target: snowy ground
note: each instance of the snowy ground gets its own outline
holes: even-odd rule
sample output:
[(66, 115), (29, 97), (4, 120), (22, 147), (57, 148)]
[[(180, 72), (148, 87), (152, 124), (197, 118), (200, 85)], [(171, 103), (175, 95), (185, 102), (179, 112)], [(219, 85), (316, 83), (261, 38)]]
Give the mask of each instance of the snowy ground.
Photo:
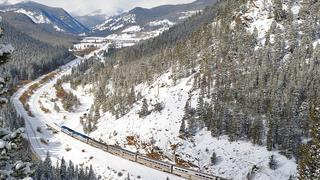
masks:
[[(168, 176), (171, 179), (180, 179), (178, 177), (149, 168), (133, 162), (128, 161), (95, 148), (74, 139), (60, 132), (56, 133), (56, 134), (46, 128), (46, 123), (55, 126), (54, 123), (71, 125), (69, 127), (78, 129), (80, 128), (74, 127), (72, 122), (76, 122), (76, 118), (72, 116), (67, 116), (68, 119), (62, 120), (60, 119), (61, 117), (54, 113), (50, 114), (46, 114), (40, 109), (39, 102), (40, 101), (45, 105), (42, 97), (44, 97), (46, 93), (53, 89), (52, 87), (58, 77), (71, 72), (70, 68), (74, 66), (81, 61), (81, 59), (77, 59), (62, 68), (58, 76), (38, 89), (30, 99), (29, 103), (31, 104), (31, 111), (35, 117), (29, 117), (19, 99), (21, 95), (32, 83), (20, 89), (12, 98), (12, 102), (20, 115), (23, 116), (26, 122), (26, 133), (31, 143), (32, 148), (37, 155), (43, 159), (48, 151), (49, 151), (52, 156), (54, 162), (63, 157), (67, 160), (71, 160), (75, 163), (87, 166), (92, 164), (98, 174), (102, 176), (105, 179), (122, 179), (126, 178), (128, 173), (129, 173), (132, 179), (139, 179), (156, 180), (161, 179), (165, 180)], [(85, 111), (87, 104), (83, 102), (83, 105), (77, 110), (75, 114), (80, 113), (82, 108)], [(48, 141), (48, 144), (41, 143), (41, 139)], [(38, 127), (41, 127), (41, 132), (36, 131)], [(118, 174), (124, 174), (120, 177)], [(68, 151), (65, 149), (72, 149)]]
[[(193, 139), (186, 140), (179, 137), (179, 130), (186, 100), (191, 96), (192, 107), (196, 107), (198, 92), (192, 92), (193, 76), (179, 80), (175, 86), (170, 78), (172, 74), (168, 72), (156, 78), (151, 85), (143, 84), (139, 85), (134, 89), (148, 100), (149, 110), (153, 109), (153, 105), (158, 102), (163, 103), (165, 108), (160, 112), (153, 112), (145, 118), (139, 118), (137, 112), (141, 109), (142, 101), (137, 102), (127, 114), (119, 119), (117, 119), (109, 113), (104, 114), (99, 121), (97, 130), (89, 135), (94, 138), (102, 140), (109, 144), (117, 144), (129, 150), (147, 153), (150, 149), (142, 148), (141, 144), (148, 143), (159, 147), (163, 152), (165, 161), (172, 162), (174, 151), (172, 147), (176, 145), (175, 154), (195, 165), (195, 169), (205, 172), (241, 180), (245, 178), (255, 164), (259, 169), (253, 178), (257, 180), (287, 180), (292, 175), (297, 175), (297, 166), (295, 160), (286, 158), (275, 151), (271, 152), (267, 151), (265, 147), (257, 146), (245, 141), (229, 142), (227, 137), (213, 138), (205, 128), (197, 133)], [(63, 124), (80, 132), (84, 131), (80, 124), (80, 116), (87, 112), (92, 103), (91, 86), (79, 87), (76, 91), (71, 89), (69, 84), (63, 84), (64, 89), (77, 95), (82, 105), (73, 112), (56, 112), (50, 99), (56, 98), (53, 86), (54, 80), (40, 88), (31, 99), (32, 105), (31, 110), (36, 117), (32, 118), (28, 117), (17, 99), (25, 89), (21, 89), (14, 97), (15, 108), (27, 119), (27, 131), (35, 151), (43, 157), (45, 151), (50, 150), (57, 159), (63, 156), (77, 163), (94, 164), (98, 172), (106, 177), (117, 177), (114, 172), (104, 166), (109, 166), (119, 171), (126, 168), (125, 175), (128, 171), (136, 178), (139, 174), (144, 179), (164, 179), (168, 175), (112, 156), (74, 140), (60, 133), (54, 135), (46, 130), (42, 135), (33, 130), (38, 126), (44, 126), (44, 122)], [(263, 46), (265, 39), (265, 34), (270, 28), (272, 21), (266, 12), (268, 8), (272, 5), (270, 0), (255, 0), (247, 13), (242, 16), (250, 19), (248, 30), (253, 32), (254, 28), (258, 29), (259, 46)], [(275, 170), (271, 170), (268, 165), (270, 155), (274, 155), (279, 167)], [(217, 154), (219, 161), (217, 165), (210, 165), (209, 161), (213, 151)], [(128, 145), (127, 137), (134, 137), (138, 142), (136, 146)], [(37, 136), (49, 139), (49, 145), (42, 145)], [(43, 106), (49, 109), (51, 113), (44, 113), (39, 107), (39, 100)], [(299, 11), (299, 7), (295, 6), (291, 9), (295, 15)], [(73, 149), (68, 152), (64, 151), (67, 145)], [(64, 70), (60, 75), (71, 72), (69, 70)], [(169, 179), (178, 179), (174, 175)], [(96, 40), (92, 37), (91, 43)], [(80, 149), (85, 149), (84, 154)], [(319, 44), (320, 40), (313, 44)]]
[[(288, 160), (277, 152), (268, 152), (265, 147), (256, 146), (248, 142), (239, 141), (237, 142), (229, 142), (227, 137), (213, 138), (208, 131), (204, 129), (197, 134), (192, 140), (186, 140), (179, 138), (179, 130), (183, 113), (183, 108), (186, 102), (193, 83), (193, 76), (180, 80), (175, 86), (170, 78), (172, 72), (169, 72), (155, 79), (154, 83), (150, 85), (142, 84), (136, 87), (136, 91), (141, 91), (143, 96), (147, 99), (151, 110), (154, 103), (159, 102), (164, 103), (165, 109), (160, 112), (154, 112), (145, 118), (141, 119), (137, 113), (141, 108), (141, 102), (137, 102), (129, 113), (120, 119), (116, 119), (109, 113), (105, 114), (99, 121), (98, 130), (89, 135), (97, 139), (101, 139), (109, 144), (117, 144), (129, 150), (138, 151), (141, 153), (148, 153), (150, 149), (133, 146), (128, 145), (127, 136), (133, 136), (138, 140), (138, 144), (154, 142), (154, 146), (158, 146), (167, 158), (163, 160), (173, 163), (170, 159), (173, 155), (172, 145), (177, 145), (176, 153), (184, 160), (186, 160), (197, 166), (195, 169), (205, 172), (236, 179), (242, 179), (246, 177), (247, 173), (251, 171), (252, 167), (256, 165), (260, 168), (254, 179), (263, 180), (274, 179), (287, 180), (290, 175), (296, 174), (296, 164), (294, 160)], [(109, 155), (74, 140), (62, 134), (53, 135), (49, 133), (43, 136), (51, 140), (48, 149), (51, 149), (56, 157), (64, 156), (78, 163), (83, 163), (87, 165), (91, 163), (96, 164), (96, 169), (107, 177), (112, 176), (112, 172), (98, 165), (101, 164), (106, 164), (118, 171), (125, 169), (132, 174), (141, 176), (145, 179), (153, 178), (160, 179), (169, 175), (152, 170), (146, 174), (143, 168), (138, 165), (127, 162), (128, 165), (118, 167), (113, 165), (118, 158)], [(28, 118), (34, 128), (39, 125), (39, 119), (46, 122), (54, 122), (60, 125), (65, 125), (80, 132), (84, 132), (80, 123), (80, 116), (87, 112), (92, 103), (92, 98), (90, 92), (91, 87), (87, 86), (83, 88), (79, 87), (76, 91), (71, 89), (68, 83), (63, 84), (64, 89), (72, 92), (77, 95), (82, 105), (73, 112), (68, 112), (62, 111), (58, 113), (53, 108), (53, 103), (49, 100), (55, 98), (55, 94), (53, 86), (55, 81), (53, 80), (37, 91), (35, 95), (31, 97), (31, 104), (35, 105), (31, 109), (36, 118)], [(268, 164), (270, 155), (275, 155), (276, 160), (279, 162), (279, 168), (276, 170), (269, 169)], [(213, 150), (217, 154), (219, 161), (217, 165), (211, 166), (209, 161)], [(39, 100), (46, 108), (50, 109), (51, 113), (46, 114), (39, 108)], [(195, 106), (197, 101), (197, 92), (193, 92), (192, 100), (192, 106)], [(69, 152), (65, 151), (66, 145), (73, 149)], [(105, 163), (101, 158), (95, 159), (99, 156), (105, 157)], [(81, 153), (81, 149), (86, 149), (85, 153)], [(70, 157), (76, 153), (77, 157)], [(42, 149), (44, 145), (40, 143)], [(94, 159), (90, 160), (91, 155)], [(39, 143), (35, 147), (39, 147)]]

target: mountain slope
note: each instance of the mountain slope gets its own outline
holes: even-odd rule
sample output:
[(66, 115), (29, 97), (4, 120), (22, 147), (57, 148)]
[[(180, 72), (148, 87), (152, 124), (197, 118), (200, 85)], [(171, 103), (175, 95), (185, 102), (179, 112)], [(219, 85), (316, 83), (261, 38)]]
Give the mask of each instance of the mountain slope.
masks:
[[(101, 62), (84, 62), (77, 68), (73, 69), (73, 74), (62, 78), (60, 84), (63, 89), (76, 95), (81, 99), (92, 99), (91, 109), (79, 109), (74, 105), (74, 111), (57, 113), (62, 116), (67, 115), (70, 119), (57, 122), (86, 133), (102, 141), (145, 154), (150, 157), (163, 160), (202, 171), (236, 179), (275, 179), (284, 180), (298, 178), (297, 162), (305, 155), (299, 151), (301, 145), (310, 141), (310, 127), (313, 123), (309, 118), (315, 115), (309, 112), (310, 107), (314, 107), (314, 102), (319, 96), (319, 57), (320, 53), (319, 38), (320, 3), (316, 1), (249, 0), (245, 1), (221, 1), (215, 5), (219, 7), (210, 13), (203, 12), (199, 19), (196, 17), (190, 18), (189, 22), (175, 26), (158, 37), (115, 52)], [(192, 22), (203, 18), (207, 20), (199, 24)], [(47, 101), (46, 107), (53, 109), (54, 105)], [(44, 97), (51, 99), (55, 97), (53, 92), (50, 97)], [(59, 100), (60, 109), (63, 101)]]
[(112, 34), (129, 34), (141, 35), (143, 33), (149, 33), (153, 37), (158, 35), (165, 30), (171, 27), (175, 24), (178, 23), (202, 10), (207, 6), (215, 4), (217, 0), (198, 0), (190, 4), (172, 5), (166, 5), (153, 8), (149, 9), (139, 7), (135, 8), (128, 12), (115, 16), (107, 18), (105, 22), (101, 24), (96, 26), (93, 30), (93, 35), (106, 36)]
[(0, 24), (5, 30), (4, 36), (0, 40), (1, 43), (10, 43), (14, 48), (19, 50), (14, 52), (11, 56), (11, 61), (5, 65), (5, 68), (1, 69), (1, 73), (6, 73), (11, 75), (11, 80), (13, 84), (17, 84), (21, 80), (31, 80), (69, 61), (74, 57), (63, 44), (58, 46), (56, 43), (50, 43), (46, 42), (36, 39), (17, 28), (4, 18)]
[(51, 25), (43, 24), (37, 24), (32, 21), (29, 17), (24, 14), (13, 12), (5, 12), (1, 13), (0, 11), (0, 16), (2, 17), (4, 21), (11, 25), (18, 30), (32, 37), (33, 38), (53, 45), (60, 46), (62, 45), (66, 47), (71, 47), (73, 43), (77, 41), (77, 37), (73, 35), (54, 31), (53, 32), (50, 26)]
[(85, 33), (89, 31), (88, 28), (87, 28), (71, 16), (71, 15), (61, 8), (56, 8), (50, 7), (37, 3), (30, 1), (26, 2), (22, 2), (17, 4), (11, 5), (0, 5), (0, 11), (9, 12), (7, 11), (21, 13), (27, 15), (34, 23), (39, 24), (43, 24), (48, 25), (50, 26), (52, 30), (59, 31), (67, 33), (78, 34)]
[(80, 16), (76, 16), (75, 18), (84, 25), (90, 29), (92, 29), (99, 24), (100, 24), (104, 23), (106, 19), (106, 15), (100, 14), (87, 14), (89, 15)]

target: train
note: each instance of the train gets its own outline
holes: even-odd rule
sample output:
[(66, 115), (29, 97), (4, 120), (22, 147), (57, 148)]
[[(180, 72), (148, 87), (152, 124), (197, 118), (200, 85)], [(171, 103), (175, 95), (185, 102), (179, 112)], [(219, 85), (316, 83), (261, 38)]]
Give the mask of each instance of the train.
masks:
[(180, 167), (169, 163), (158, 160), (152, 159), (148, 157), (138, 153), (129, 151), (122, 148), (118, 146), (105, 144), (87, 136), (80, 133), (72, 129), (65, 126), (61, 126), (61, 132), (62, 132), (78, 140), (97, 148), (114, 155), (130, 161), (138, 163), (151, 168), (172, 174), (188, 179), (193, 180), (231, 180), (229, 179), (204, 173), (189, 169)]

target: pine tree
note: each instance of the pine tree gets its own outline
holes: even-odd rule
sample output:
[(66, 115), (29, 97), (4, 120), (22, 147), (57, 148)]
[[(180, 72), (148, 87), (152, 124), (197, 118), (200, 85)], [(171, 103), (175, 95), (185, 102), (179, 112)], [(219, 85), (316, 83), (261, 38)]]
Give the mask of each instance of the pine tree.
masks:
[(64, 158), (61, 159), (60, 170), (60, 176), (61, 180), (67, 180), (68, 175), (67, 172), (66, 162), (65, 162)]
[(211, 157), (210, 160), (211, 164), (214, 165), (217, 163), (217, 156), (215, 152), (213, 152)]
[(90, 165), (88, 176), (88, 179), (91, 180), (96, 180), (96, 177), (94, 173), (92, 165)]
[(43, 166), (41, 167), (43, 170), (43, 177), (47, 179), (53, 179), (54, 177), (54, 175), (53, 170), (54, 170), (52, 166), (52, 163), (49, 152), (48, 151), (45, 159), (43, 163)]
[(181, 123), (179, 131), (180, 135), (184, 136), (185, 134), (186, 127), (185, 124), (185, 119), (183, 118)]
[(150, 113), (149, 109), (148, 111), (148, 106), (147, 99), (143, 99), (143, 100), (142, 104), (143, 102), (141, 109), (139, 113), (139, 117), (142, 118), (143, 118), (149, 115)]
[[(13, 49), (14, 48), (10, 45), (8, 45), (0, 44), (0, 66), (1, 66), (7, 62), (8, 62), (10, 54), (12, 53)], [(0, 76), (0, 106), (8, 101), (6, 100), (8, 99), (1, 97), (1, 96), (5, 94), (8, 91), (7, 88), (6, 84), (7, 82), (6, 78), (4, 78)], [(0, 30), (0, 39), (3, 35), (3, 31), (1, 27)], [(1, 21), (2, 20), (0, 16), (0, 23)]]
[(274, 155), (271, 155), (269, 159), (269, 168), (273, 170), (277, 169), (277, 165), (278, 166), (276, 161), (274, 157)]

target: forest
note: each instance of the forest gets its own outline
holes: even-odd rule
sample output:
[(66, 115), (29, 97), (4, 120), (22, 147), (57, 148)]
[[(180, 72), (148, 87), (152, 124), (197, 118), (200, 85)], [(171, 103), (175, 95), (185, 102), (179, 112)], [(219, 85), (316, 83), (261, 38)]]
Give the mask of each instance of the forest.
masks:
[[(250, 20), (241, 17), (247, 12), (250, 5), (254, 7), (254, 2), (248, 0), (234, 1), (228, 0), (220, 2), (212, 8), (208, 8), (201, 13), (189, 18), (186, 22), (171, 29), (157, 38), (141, 43), (135, 46), (115, 51), (105, 57), (105, 64), (85, 62), (77, 68), (73, 69), (73, 74), (64, 78), (64, 82), (70, 82), (74, 88), (80, 85), (92, 84), (97, 87), (94, 91), (95, 101), (89, 116), (94, 117), (97, 112), (110, 112), (117, 118), (124, 116), (130, 109), (134, 103), (142, 99), (140, 93), (135, 90), (136, 86), (142, 83), (151, 83), (156, 76), (171, 71), (173, 81), (176, 82), (183, 78), (194, 75), (193, 92), (198, 92), (198, 103), (196, 108), (191, 108), (189, 101), (185, 105), (185, 113), (180, 130), (181, 134), (187, 137), (191, 137), (197, 132), (206, 126), (214, 137), (228, 135), (230, 141), (247, 140), (255, 144), (267, 146), (268, 150), (278, 150), (284, 155), (290, 158), (294, 157), (298, 160), (302, 179), (313, 179), (320, 176), (317, 171), (319, 156), (319, 107), (320, 63), (320, 45), (313, 45), (320, 37), (320, 2), (308, 0), (301, 4), (301, 8), (297, 16), (291, 10), (298, 1), (288, 1), (286, 10), (281, 0), (273, 0), (274, 8), (269, 10), (269, 17), (274, 19), (270, 28), (266, 33), (263, 41), (258, 39), (258, 30), (247, 31)], [(98, 121), (89, 118), (84, 126), (94, 127)], [(147, 106), (145, 100), (140, 115), (148, 115), (143, 107)], [(302, 176), (309, 173), (310, 176)]]

